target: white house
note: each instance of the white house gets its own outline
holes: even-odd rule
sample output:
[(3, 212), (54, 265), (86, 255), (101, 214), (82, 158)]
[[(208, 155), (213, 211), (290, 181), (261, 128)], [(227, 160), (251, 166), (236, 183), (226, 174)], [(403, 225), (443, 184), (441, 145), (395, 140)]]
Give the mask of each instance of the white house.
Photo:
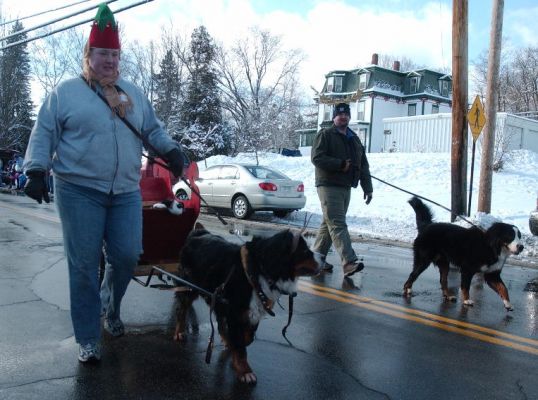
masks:
[[(350, 128), (357, 132), (368, 152), (380, 152), (385, 150), (385, 139), (383, 123), (383, 119), (393, 117), (413, 116), (451, 112), (452, 102), (451, 96), (452, 84), (451, 76), (438, 72), (426, 69), (410, 71), (400, 71), (400, 63), (395, 61), (392, 69), (385, 68), (378, 66), (378, 55), (373, 53), (371, 65), (352, 70), (336, 70), (328, 73), (322, 90), (317, 97), (319, 106), (318, 117), (318, 128), (329, 126), (332, 122), (332, 112), (334, 105), (340, 102), (345, 102), (350, 105), (351, 113)], [(301, 147), (310, 145), (316, 129), (301, 133)]]

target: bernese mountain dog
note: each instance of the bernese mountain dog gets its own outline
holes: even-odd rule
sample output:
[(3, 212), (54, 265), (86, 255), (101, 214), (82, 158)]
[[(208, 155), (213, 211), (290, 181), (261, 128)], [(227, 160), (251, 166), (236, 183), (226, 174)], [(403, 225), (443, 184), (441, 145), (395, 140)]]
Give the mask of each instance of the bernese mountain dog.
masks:
[(510, 302), (507, 288), (501, 278), (501, 272), (508, 256), (512, 254), (519, 254), (523, 249), (520, 231), (516, 226), (504, 223), (495, 223), (485, 231), (477, 227), (465, 228), (454, 224), (433, 222), (432, 211), (419, 198), (414, 197), (408, 201), (415, 212), (418, 234), (413, 244), (413, 269), (404, 285), (404, 296), (409, 296), (414, 282), (423, 271), (432, 263), (439, 268), (441, 286), (444, 298), (455, 302), (457, 297), (449, 295), (447, 281), (450, 264), (460, 268), (461, 274), (461, 289), (464, 305), (472, 307), (473, 301), (468, 297), (472, 278), (476, 273), (483, 272), (486, 283), (502, 298), (506, 311), (512, 311), (513, 307)]
[[(295, 295), (297, 290), (297, 278), (301, 276), (312, 276), (320, 273), (320, 267), (302, 235), (298, 232), (284, 230), (268, 238), (256, 237), (242, 245), (232, 243), (206, 230), (201, 224), (197, 223), (194, 230), (188, 236), (181, 252), (179, 270), (180, 277), (210, 292), (214, 291), (221, 287), (221, 295), (225, 302), (216, 302), (214, 308), (220, 336), (231, 354), (233, 367), (239, 380), (244, 383), (255, 384), (257, 379), (248, 362), (246, 347), (251, 344), (260, 321), (267, 314), (274, 315), (272, 308), (274, 304), (282, 294)], [(195, 291), (178, 291), (177, 320), (174, 339), (181, 342), (185, 337), (187, 313), (199, 293)], [(206, 298), (206, 302), (210, 305), (210, 299)]]

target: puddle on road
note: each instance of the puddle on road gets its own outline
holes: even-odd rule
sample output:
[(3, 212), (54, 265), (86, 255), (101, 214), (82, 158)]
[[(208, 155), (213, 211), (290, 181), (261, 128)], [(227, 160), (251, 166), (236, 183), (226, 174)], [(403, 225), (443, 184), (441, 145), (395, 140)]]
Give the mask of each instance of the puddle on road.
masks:
[(538, 278), (532, 280), (525, 285), (524, 291), (538, 293)]

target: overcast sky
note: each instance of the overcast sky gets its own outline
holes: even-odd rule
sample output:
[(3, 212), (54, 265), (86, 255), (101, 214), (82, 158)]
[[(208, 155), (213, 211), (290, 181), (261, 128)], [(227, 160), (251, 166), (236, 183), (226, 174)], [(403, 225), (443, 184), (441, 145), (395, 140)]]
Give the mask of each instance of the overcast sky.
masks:
[[(352, 1), (312, 0), (155, 0), (146, 4), (118, 14), (117, 19), (123, 26), (129, 39), (149, 40), (159, 37), (161, 26), (172, 23), (177, 31), (189, 35), (193, 28), (203, 24), (218, 42), (229, 43), (245, 35), (249, 26), (257, 25), (281, 36), (287, 47), (302, 49), (307, 57), (302, 70), (302, 81), (305, 88), (312, 86), (319, 90), (324, 82), (324, 75), (331, 70), (352, 68), (368, 64), (374, 52), (409, 58), (418, 64), (434, 67), (451, 67), (451, 36), (452, 0), (427, 1), (419, 0), (358, 0)], [(538, 46), (538, 1), (534, 0), (505, 0), (503, 34), (506, 46)], [(473, 61), (480, 52), (488, 47), (492, 4), (492, 0), (469, 0), (469, 60)], [(4, 18), (17, 16), (22, 17), (76, 2), (78, 0), (0, 0)], [(100, 1), (91, 1), (55, 13), (23, 21), (26, 27), (34, 26), (44, 19), (49, 20), (92, 5), (97, 5)], [(134, 3), (139, 0), (119, 0), (109, 5), (113, 11)], [(69, 23), (95, 16), (95, 10), (73, 19)], [(54, 26), (61, 27), (64, 23), (59, 23)]]

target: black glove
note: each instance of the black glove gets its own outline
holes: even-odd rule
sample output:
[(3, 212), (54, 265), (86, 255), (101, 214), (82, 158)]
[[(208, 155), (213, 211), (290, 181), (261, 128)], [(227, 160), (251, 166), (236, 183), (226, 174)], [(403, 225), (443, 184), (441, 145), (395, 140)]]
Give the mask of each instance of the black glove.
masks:
[(174, 148), (174, 149), (165, 154), (164, 156), (172, 173), (173, 173), (175, 177), (181, 177), (183, 173), (184, 161), (184, 157), (182, 153), (178, 148)]
[(45, 179), (45, 172), (41, 170), (32, 170), (26, 172), (28, 179), (24, 187), (24, 193), (29, 197), (36, 200), (40, 205), (44, 199), (46, 203), (50, 203), (50, 199), (48, 194), (48, 190)]
[(364, 197), (363, 197), (365, 200), (365, 202), (367, 205), (371, 202), (373, 195), (372, 193), (364, 193)]

